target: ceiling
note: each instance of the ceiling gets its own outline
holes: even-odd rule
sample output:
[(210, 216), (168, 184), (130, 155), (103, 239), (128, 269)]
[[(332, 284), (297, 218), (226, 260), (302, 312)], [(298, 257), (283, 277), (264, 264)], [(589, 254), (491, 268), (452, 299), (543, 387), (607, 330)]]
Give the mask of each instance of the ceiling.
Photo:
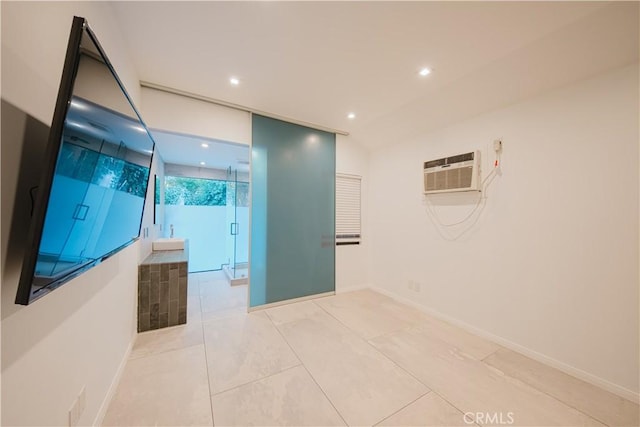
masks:
[[(361, 144), (373, 149), (417, 136), (486, 111), (506, 106), (543, 92), (638, 61), (638, 2), (214, 2), (116, 2), (112, 3), (141, 80), (348, 132)], [(417, 74), (423, 66), (433, 70), (426, 78)], [(229, 85), (231, 75), (241, 79), (238, 86)], [(356, 119), (349, 120), (346, 113), (355, 111)]]

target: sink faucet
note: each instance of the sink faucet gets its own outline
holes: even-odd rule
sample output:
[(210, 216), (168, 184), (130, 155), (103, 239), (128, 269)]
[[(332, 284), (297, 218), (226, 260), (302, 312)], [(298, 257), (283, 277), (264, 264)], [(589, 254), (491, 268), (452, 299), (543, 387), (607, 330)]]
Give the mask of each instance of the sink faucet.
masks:
[(172, 223), (170, 226), (170, 238), (173, 238), (174, 236), (174, 228)]

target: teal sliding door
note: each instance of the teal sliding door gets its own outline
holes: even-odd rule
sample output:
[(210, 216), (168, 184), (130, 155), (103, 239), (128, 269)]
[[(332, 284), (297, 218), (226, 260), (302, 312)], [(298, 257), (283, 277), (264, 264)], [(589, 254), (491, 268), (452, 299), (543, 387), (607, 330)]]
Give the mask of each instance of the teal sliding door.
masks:
[(252, 121), (251, 233), (250, 276), (250, 307), (312, 295), (335, 291), (335, 134), (325, 132), (253, 114)]

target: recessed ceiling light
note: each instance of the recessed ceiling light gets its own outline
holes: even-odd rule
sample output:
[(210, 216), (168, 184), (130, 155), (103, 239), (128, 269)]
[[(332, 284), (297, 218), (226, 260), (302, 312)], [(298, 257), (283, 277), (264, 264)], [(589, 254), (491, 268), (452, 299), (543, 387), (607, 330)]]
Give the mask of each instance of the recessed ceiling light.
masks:
[(210, 145), (206, 143), (202, 143), (201, 146), (201, 147), (206, 148), (210, 147), (208, 146)]
[(240, 82), (238, 78), (234, 77), (231, 77), (229, 81), (230, 81), (231, 84), (235, 86), (239, 85)]
[(206, 164), (203, 160), (202, 162), (201, 160), (200, 165), (204, 166)]
[(428, 68), (422, 68), (419, 72), (420, 75), (422, 76), (426, 76), (430, 74), (431, 72), (432, 71)]
[(347, 119), (355, 119), (356, 116), (355, 113), (351, 112), (352, 113), (348, 113), (347, 117), (349, 118)]

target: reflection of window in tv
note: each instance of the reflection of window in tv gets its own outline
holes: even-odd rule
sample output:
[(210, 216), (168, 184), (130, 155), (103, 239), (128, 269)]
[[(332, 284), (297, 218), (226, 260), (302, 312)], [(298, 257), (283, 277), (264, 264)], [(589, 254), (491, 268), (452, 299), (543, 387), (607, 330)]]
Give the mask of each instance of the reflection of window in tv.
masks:
[(117, 190), (143, 198), (145, 196), (148, 172), (147, 168), (119, 159), (73, 144), (64, 142), (61, 148), (56, 174), (103, 187)]

